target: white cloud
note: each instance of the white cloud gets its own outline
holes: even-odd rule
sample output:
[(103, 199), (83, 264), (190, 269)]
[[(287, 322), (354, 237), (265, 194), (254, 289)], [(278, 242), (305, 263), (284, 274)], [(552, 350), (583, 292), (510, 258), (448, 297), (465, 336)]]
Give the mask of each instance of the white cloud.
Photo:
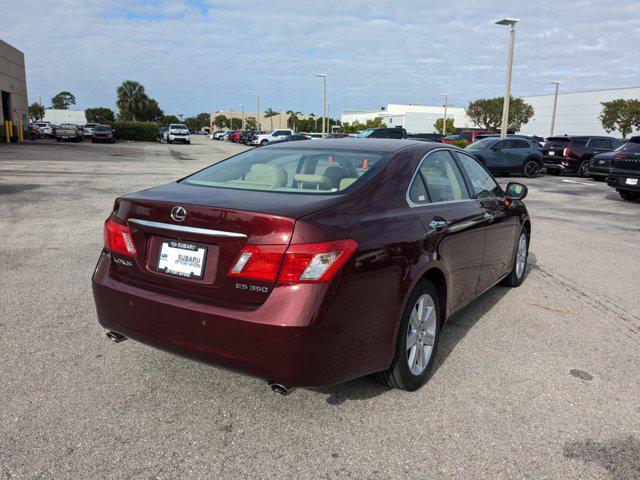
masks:
[(522, 19), (517, 28), (513, 86), (514, 95), (549, 92), (549, 81), (560, 80), (565, 90), (639, 85), (640, 77), (634, 45), (640, 44), (640, 3), (635, 0), (560, 2), (548, 0), (529, 2), (476, 0), (443, 4), (413, 0), (401, 2), (328, 0), (314, 3), (274, 0), (270, 2), (232, 1), (137, 1), (83, 2), (66, 0), (44, 4), (35, 0), (22, 0), (20, 9), (4, 9), (2, 38), (25, 52), (30, 97), (48, 99), (64, 88), (75, 93), (80, 107), (113, 106), (116, 86), (125, 79), (140, 80), (165, 111), (193, 114), (244, 103), (246, 109), (254, 108), (253, 92), (261, 93), (261, 107), (296, 108), (304, 112), (321, 111), (321, 84), (314, 74), (326, 71), (331, 109), (334, 114), (341, 108), (370, 108), (389, 102), (440, 103), (442, 91), (448, 91), (452, 104), (463, 106), (473, 98), (502, 95), (507, 51), (508, 29), (492, 23), (505, 15)]

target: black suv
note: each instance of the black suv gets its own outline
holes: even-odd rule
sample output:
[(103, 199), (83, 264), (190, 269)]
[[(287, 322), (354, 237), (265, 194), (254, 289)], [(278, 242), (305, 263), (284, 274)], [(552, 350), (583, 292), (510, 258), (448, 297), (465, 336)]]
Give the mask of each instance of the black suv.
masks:
[(611, 168), (607, 177), (607, 183), (610, 187), (615, 188), (623, 199), (634, 201), (640, 200), (640, 136), (635, 136), (630, 138), (627, 144), (617, 149), (612, 159)]
[(543, 161), (548, 173), (558, 175), (561, 173), (576, 173), (582, 177), (589, 177), (589, 160), (595, 155), (614, 150), (625, 143), (612, 137), (600, 136), (555, 136), (548, 138), (542, 149)]
[(402, 139), (407, 138), (407, 131), (403, 128), (399, 128), (396, 127), (392, 128), (370, 128), (362, 131), (357, 134), (356, 137), (363, 138), (383, 138)]

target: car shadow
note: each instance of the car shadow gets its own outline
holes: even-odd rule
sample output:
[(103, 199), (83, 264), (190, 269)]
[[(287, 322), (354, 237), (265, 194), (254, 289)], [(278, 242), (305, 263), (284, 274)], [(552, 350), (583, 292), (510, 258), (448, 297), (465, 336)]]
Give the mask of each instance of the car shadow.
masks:
[[(510, 288), (498, 285), (490, 289), (477, 298), (450, 317), (441, 330), (440, 342), (432, 371), (429, 378), (433, 377), (459, 343), (476, 324), (509, 292)], [(373, 376), (367, 376), (329, 387), (308, 388), (312, 391), (328, 395), (326, 402), (331, 405), (339, 405), (347, 401), (371, 399), (393, 390), (377, 382)], [(530, 252), (526, 273), (527, 277), (536, 264), (536, 258), (534, 253)]]

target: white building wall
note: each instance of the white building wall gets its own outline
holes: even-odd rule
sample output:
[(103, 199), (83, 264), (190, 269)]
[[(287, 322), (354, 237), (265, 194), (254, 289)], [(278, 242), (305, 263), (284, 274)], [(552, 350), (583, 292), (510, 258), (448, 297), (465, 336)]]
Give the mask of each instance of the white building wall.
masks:
[(76, 124), (82, 126), (87, 123), (84, 110), (75, 110), (53, 109), (45, 109), (45, 113), (43, 121), (58, 125), (62, 123), (67, 123)]
[[(443, 117), (444, 113), (444, 107), (438, 106), (414, 105), (388, 104), (384, 110), (363, 111), (351, 110), (342, 110), (341, 121), (351, 123), (357, 121), (363, 124), (370, 120), (380, 117), (385, 124), (391, 127), (400, 126), (406, 129), (409, 134), (422, 133), (435, 133), (434, 123), (437, 119)], [(447, 112), (447, 118), (453, 118), (455, 128), (469, 128), (474, 126), (470, 121), (467, 116), (464, 108), (454, 107), (448, 107)]]
[[(603, 107), (600, 103), (621, 98), (626, 99), (640, 99), (640, 86), (627, 88), (559, 93), (554, 134), (559, 135), (567, 134), (572, 135), (605, 135), (620, 136), (619, 132), (613, 132), (609, 135), (602, 127), (599, 118)], [(549, 136), (552, 116), (554, 94), (524, 97), (523, 100), (532, 105), (535, 111), (534, 117), (521, 129), (520, 133), (529, 135), (534, 134), (545, 137)]]

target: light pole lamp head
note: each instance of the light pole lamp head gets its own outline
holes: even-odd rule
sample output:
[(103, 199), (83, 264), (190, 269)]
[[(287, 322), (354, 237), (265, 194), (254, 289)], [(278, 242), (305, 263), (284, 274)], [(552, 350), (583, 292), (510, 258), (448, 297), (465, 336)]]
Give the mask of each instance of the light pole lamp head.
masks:
[(320, 73), (321, 74), (316, 74), (318, 77), (325, 78), (326, 80), (327, 74), (324, 74)]
[(562, 82), (557, 81), (553, 81), (549, 83), (552, 85), (556, 85), (557, 86)]
[(257, 93), (253, 93), (253, 96), (259, 97), (259, 94)]
[(503, 18), (503, 19), (496, 21), (495, 24), (499, 25), (503, 25), (507, 26), (508, 25), (512, 27), (512, 29), (515, 28), (515, 24), (519, 22), (520, 21), (519, 19), (511, 18)]

